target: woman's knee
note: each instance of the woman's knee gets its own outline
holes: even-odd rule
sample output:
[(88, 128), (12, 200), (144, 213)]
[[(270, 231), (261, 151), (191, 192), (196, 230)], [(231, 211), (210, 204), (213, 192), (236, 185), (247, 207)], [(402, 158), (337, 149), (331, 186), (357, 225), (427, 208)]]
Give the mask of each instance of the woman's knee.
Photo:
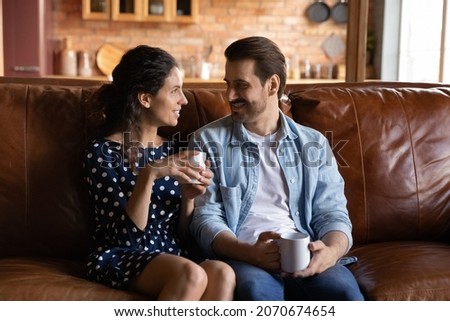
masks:
[(195, 263), (191, 261), (185, 261), (180, 268), (180, 273), (179, 277), (190, 286), (196, 287), (194, 288), (201, 287), (205, 288), (208, 282), (208, 278), (207, 274), (204, 269)]
[(232, 284), (234, 285), (236, 281), (236, 277), (233, 269), (229, 265), (224, 262), (215, 260), (208, 260), (201, 263), (202, 268), (205, 270), (209, 278), (213, 278), (219, 280), (220, 280), (224, 283), (228, 284)]

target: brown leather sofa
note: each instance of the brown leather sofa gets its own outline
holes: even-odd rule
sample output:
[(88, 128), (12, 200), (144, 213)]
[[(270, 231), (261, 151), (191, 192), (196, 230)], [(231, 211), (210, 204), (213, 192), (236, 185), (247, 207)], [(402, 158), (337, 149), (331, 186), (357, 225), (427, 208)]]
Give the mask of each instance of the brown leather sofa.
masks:
[[(283, 110), (299, 122), (322, 131), (330, 141), (345, 180), (349, 211), (354, 227), (355, 245), (349, 254), (357, 256), (358, 262), (350, 266), (367, 300), (450, 300), (450, 88), (439, 84), (397, 83), (353, 83), (288, 85), (292, 106)], [(137, 293), (114, 290), (84, 279), (84, 259), (90, 249), (90, 219), (85, 189), (81, 178), (80, 155), (89, 133), (86, 121), (89, 113), (84, 104), (85, 100), (100, 83), (80, 80), (0, 78), (0, 300), (143, 300), (147, 298)], [(189, 103), (183, 110), (178, 127), (164, 129), (165, 134), (178, 132), (184, 138), (200, 126), (229, 113), (222, 89), (205, 85), (184, 89)]]

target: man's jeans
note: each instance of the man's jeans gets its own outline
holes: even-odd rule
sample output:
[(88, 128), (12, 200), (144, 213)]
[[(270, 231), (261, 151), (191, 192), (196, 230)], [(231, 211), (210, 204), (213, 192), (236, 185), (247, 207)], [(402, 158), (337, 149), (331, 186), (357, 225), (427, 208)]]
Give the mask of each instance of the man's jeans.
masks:
[(277, 274), (272, 274), (256, 266), (243, 262), (231, 260), (225, 261), (233, 268), (236, 274), (236, 279), (235, 300), (254, 301), (312, 300), (319, 301), (362, 301), (364, 298), (352, 273), (345, 266), (338, 264), (320, 274), (306, 278), (283, 278)]

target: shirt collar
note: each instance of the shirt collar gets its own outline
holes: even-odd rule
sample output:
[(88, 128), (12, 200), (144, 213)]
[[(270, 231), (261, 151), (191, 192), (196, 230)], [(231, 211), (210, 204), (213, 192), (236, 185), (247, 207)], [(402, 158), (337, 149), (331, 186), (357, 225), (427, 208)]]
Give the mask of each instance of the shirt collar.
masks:
[[(233, 133), (231, 139), (231, 144), (235, 145), (239, 145), (243, 142), (250, 142), (251, 140), (248, 135), (247, 131), (241, 122), (233, 122), (233, 126), (232, 131)], [(281, 125), (280, 132), (280, 140), (295, 140), (298, 136), (291, 128), (289, 124), (288, 117), (281, 110), (279, 111), (280, 117), (280, 121)]]

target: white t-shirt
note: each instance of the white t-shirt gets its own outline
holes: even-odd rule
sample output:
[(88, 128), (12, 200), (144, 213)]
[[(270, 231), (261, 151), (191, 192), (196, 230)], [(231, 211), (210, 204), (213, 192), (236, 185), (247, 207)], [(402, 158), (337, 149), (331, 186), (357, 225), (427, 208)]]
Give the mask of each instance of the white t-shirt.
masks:
[(252, 141), (258, 144), (260, 152), (259, 177), (258, 186), (254, 202), (248, 214), (237, 233), (237, 239), (253, 244), (257, 241), (259, 234), (266, 231), (272, 231), (281, 233), (297, 231), (295, 224), (290, 215), (288, 199), (288, 190), (283, 173), (276, 156), (276, 151), (279, 133), (278, 132), (265, 136), (260, 136), (252, 132), (248, 131), (249, 136)]

